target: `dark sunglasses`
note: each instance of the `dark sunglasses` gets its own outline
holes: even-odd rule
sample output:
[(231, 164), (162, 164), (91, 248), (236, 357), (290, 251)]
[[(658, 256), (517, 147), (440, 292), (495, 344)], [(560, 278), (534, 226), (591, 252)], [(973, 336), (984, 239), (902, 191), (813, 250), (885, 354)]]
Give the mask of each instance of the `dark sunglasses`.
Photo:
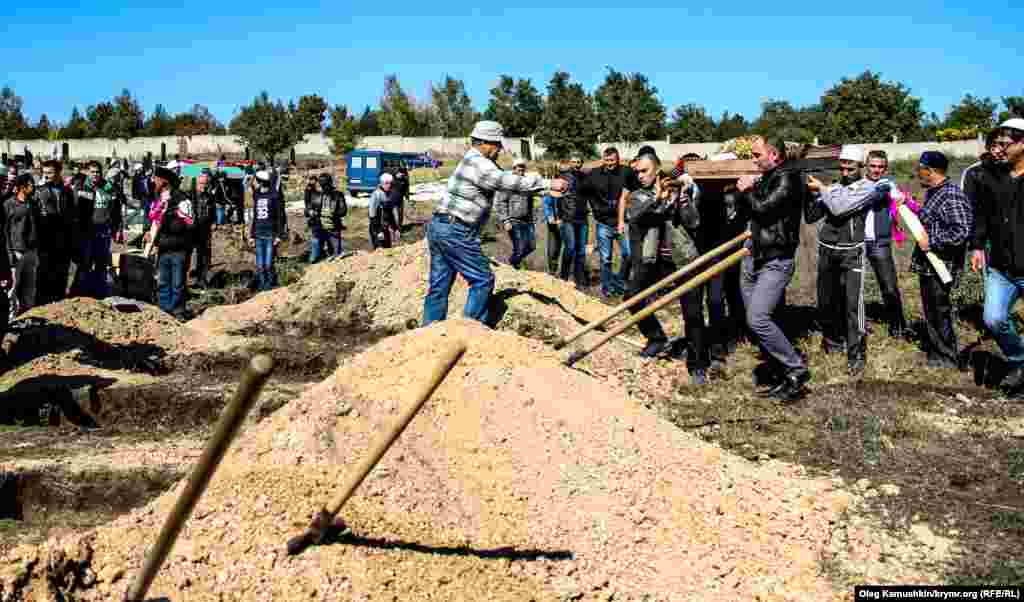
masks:
[(855, 172), (858, 168), (859, 167), (852, 166), (846, 167), (848, 166), (840, 166), (839, 168), (839, 172), (842, 173)]

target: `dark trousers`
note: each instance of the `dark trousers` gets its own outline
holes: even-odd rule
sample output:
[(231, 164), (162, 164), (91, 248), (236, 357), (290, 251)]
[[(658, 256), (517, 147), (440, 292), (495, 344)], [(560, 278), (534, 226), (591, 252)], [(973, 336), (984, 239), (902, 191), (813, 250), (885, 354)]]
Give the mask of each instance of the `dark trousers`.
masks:
[(525, 223), (513, 222), (511, 229), (508, 232), (513, 249), (513, 251), (509, 259), (510, 264), (518, 270), (523, 261), (534, 251), (536, 246), (535, 227), (533, 223)]
[(741, 266), (741, 288), (747, 313), (747, 322), (753, 336), (767, 354), (788, 373), (797, 373), (806, 371), (806, 364), (774, 319), (775, 309), (785, 303), (784, 298), (785, 290), (794, 275), (795, 265), (794, 259), (789, 257), (756, 260), (750, 256), (743, 258)]
[(710, 281), (708, 285), (708, 308), (710, 327), (710, 333), (709, 337), (712, 347), (712, 353), (718, 359), (723, 359), (725, 346), (732, 341), (746, 337), (746, 313), (740, 285), (740, 266), (734, 266)]
[(377, 217), (371, 218), (369, 225), (369, 232), (372, 248), (376, 249), (380, 247), (387, 248), (392, 248), (391, 228), (389, 226), (389, 222), (386, 216), (391, 211), (379, 212)]
[(885, 311), (885, 319), (891, 335), (906, 330), (906, 324), (898, 282), (896, 268), (892, 250), (891, 242), (880, 243), (873, 241), (866, 241), (865, 246), (867, 257), (872, 267), (881, 292)]
[(559, 225), (549, 223), (547, 226), (546, 251), (546, 256), (548, 272), (553, 276), (559, 274), (559, 260), (562, 249), (562, 243), (561, 230)]
[[(684, 318), (684, 334), (688, 342), (687, 364), (690, 369), (705, 369), (709, 364), (709, 356), (706, 343), (706, 330), (703, 313), (704, 293), (704, 285), (687, 293), (679, 299)], [(677, 268), (670, 262), (643, 262), (642, 254), (638, 252), (632, 259), (631, 277), (623, 301), (629, 300)], [(638, 327), (649, 343), (666, 341), (667, 339), (659, 320), (652, 314), (638, 322)], [(653, 299), (649, 297), (630, 308), (631, 314), (635, 315), (648, 306)], [(631, 231), (631, 247), (635, 249), (643, 249), (643, 234), (635, 235)]]
[(37, 277), (39, 265), (39, 258), (36, 250), (21, 252), (14, 252), (14, 257), (16, 261), (14, 268), (15, 278), (15, 295), (18, 301), (18, 312), (22, 313), (31, 309), (36, 305), (38, 286)]
[(922, 274), (919, 278), (926, 332), (926, 336), (922, 342), (929, 359), (939, 360), (951, 365), (957, 365), (959, 355), (958, 344), (953, 307), (950, 297), (952, 288), (942, 284), (939, 278)]
[(192, 273), (193, 280), (204, 285), (209, 281), (209, 274), (212, 263), (212, 225), (206, 225), (198, 227), (196, 234), (194, 251), (195, 255), (195, 269)]
[(58, 252), (39, 252), (39, 268), (37, 272), (37, 286), (36, 301), (39, 306), (60, 301), (66, 297), (70, 267), (70, 259), (66, 253)]
[(819, 246), (817, 274), (818, 317), (821, 324), (826, 344), (836, 345), (845, 340), (848, 359), (864, 358), (865, 349), (864, 269), (865, 263), (864, 248), (839, 249)]

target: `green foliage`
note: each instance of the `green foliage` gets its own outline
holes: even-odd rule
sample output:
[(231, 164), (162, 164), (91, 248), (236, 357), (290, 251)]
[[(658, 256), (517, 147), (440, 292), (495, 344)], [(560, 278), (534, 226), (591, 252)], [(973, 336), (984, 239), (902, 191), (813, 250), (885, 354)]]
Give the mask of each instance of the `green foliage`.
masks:
[(44, 112), (40, 117), (34, 129), (34, 136), (39, 138), (48, 139), (50, 138), (53, 128), (47, 116)]
[(175, 127), (174, 121), (164, 108), (162, 104), (157, 104), (153, 112), (145, 123), (144, 132), (146, 136), (169, 136), (174, 134)]
[(749, 134), (751, 126), (741, 114), (730, 115), (729, 111), (725, 111), (719, 120), (713, 137), (714, 141), (726, 141), (731, 139), (745, 136)]
[(130, 139), (140, 134), (143, 128), (144, 122), (143, 112), (138, 103), (127, 89), (123, 89), (120, 95), (113, 98), (112, 103), (108, 103), (112, 108), (110, 115), (105, 121), (103, 127), (99, 129), (105, 137), (113, 139)]
[(943, 129), (955, 129), (960, 130), (973, 129), (985, 132), (989, 131), (994, 125), (997, 103), (988, 97), (984, 98), (975, 97), (967, 93), (962, 100), (950, 110), (943, 124)]
[(579, 83), (569, 83), (570, 74), (559, 70), (553, 76), (548, 86), (548, 92), (544, 111), (536, 135), (537, 140), (547, 148), (547, 155), (551, 158), (565, 158), (575, 153), (588, 157), (596, 156), (597, 133), (593, 105), (589, 96)]
[(1003, 97), (1002, 101), (1006, 108), (1006, 110), (1000, 113), (998, 120), (999, 123), (1011, 118), (1024, 118), (1024, 96), (1011, 96), (1009, 97)]
[(271, 101), (267, 92), (265, 91), (256, 97), (251, 105), (242, 108), (239, 113), (232, 121), (230, 128), (231, 132), (238, 136), (238, 142), (252, 149), (258, 155), (262, 155), (272, 161), (280, 154), (302, 141), (304, 135), (293, 123), (293, 114), (287, 110), (281, 100)]
[(103, 102), (89, 106), (86, 111), (86, 119), (88, 123), (88, 137), (104, 137), (107, 129), (107, 125), (113, 116), (114, 112), (114, 108), (109, 102)]
[(23, 102), (21, 98), (15, 94), (14, 90), (9, 86), (5, 86), (0, 93), (0, 136), (15, 139), (22, 138), (29, 128), (22, 113)]
[(540, 122), (544, 109), (544, 100), (529, 78), (516, 80), (507, 75), (502, 75), (497, 85), (489, 91), (491, 96), (483, 116), (484, 119), (498, 121), (504, 128), (507, 137), (527, 137), (534, 134)]
[(837, 84), (825, 92), (821, 99), (822, 121), (819, 136), (823, 143), (841, 143), (852, 142), (861, 143), (888, 140), (893, 134), (905, 140), (920, 137), (923, 113), (920, 99), (910, 95), (910, 91), (900, 83), (882, 81), (879, 74), (867, 70), (855, 79), (844, 78)]
[(303, 134), (315, 134), (319, 133), (323, 130), (324, 122), (329, 107), (325, 100), (321, 97), (315, 94), (301, 96), (295, 111), (295, 124)]
[(453, 138), (468, 136), (477, 118), (477, 114), (466, 91), (464, 81), (446, 75), (443, 82), (438, 86), (431, 84), (431, 96), (432, 102), (430, 115), (432, 133), (440, 136)]
[(605, 141), (621, 141), (634, 144), (644, 140), (657, 139), (664, 136), (665, 108), (657, 97), (657, 88), (651, 86), (646, 77), (640, 73), (624, 74), (609, 67), (604, 83), (594, 92), (594, 104), (598, 125), (598, 135)]
[(212, 135), (225, 133), (225, 128), (204, 105), (195, 104), (191, 111), (179, 114), (174, 117), (172, 134), (179, 136)]
[(969, 140), (976, 139), (981, 134), (986, 133), (982, 129), (976, 126), (961, 128), (945, 128), (937, 130), (935, 134), (936, 140), (940, 142), (963, 140)]
[(348, 112), (348, 107), (341, 105), (337, 105), (330, 112), (331, 123), (326, 132), (331, 144), (331, 151), (335, 156), (342, 157), (357, 147), (360, 139), (357, 122)]
[(396, 75), (387, 76), (385, 84), (385, 91), (380, 103), (378, 121), (383, 134), (409, 137), (418, 135), (424, 131), (426, 125), (422, 120), (413, 101), (401, 86)]
[(768, 100), (762, 104), (762, 113), (751, 129), (753, 133), (764, 136), (770, 139), (780, 137), (787, 141), (806, 143), (812, 142), (821, 123), (823, 115), (819, 107), (813, 106), (798, 110), (793, 107), (788, 101), (778, 100)]
[(368, 105), (357, 123), (357, 133), (361, 136), (377, 136), (382, 135), (378, 119), (379, 115), (377, 111), (372, 110)]
[(61, 132), (62, 138), (67, 139), (79, 139), (87, 137), (89, 133), (89, 126), (88, 122), (81, 114), (76, 105), (73, 109), (68, 122)]
[(685, 104), (676, 108), (668, 128), (671, 143), (699, 143), (715, 141), (716, 125), (713, 119), (707, 115), (703, 107), (695, 104)]

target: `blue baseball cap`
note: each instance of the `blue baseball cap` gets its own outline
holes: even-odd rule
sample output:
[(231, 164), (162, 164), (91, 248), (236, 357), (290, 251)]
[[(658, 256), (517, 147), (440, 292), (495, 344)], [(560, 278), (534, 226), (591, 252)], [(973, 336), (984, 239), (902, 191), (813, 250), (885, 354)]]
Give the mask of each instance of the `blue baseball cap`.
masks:
[(949, 162), (948, 158), (942, 153), (938, 151), (924, 151), (919, 160), (919, 164), (923, 167), (937, 169), (944, 172), (948, 169)]

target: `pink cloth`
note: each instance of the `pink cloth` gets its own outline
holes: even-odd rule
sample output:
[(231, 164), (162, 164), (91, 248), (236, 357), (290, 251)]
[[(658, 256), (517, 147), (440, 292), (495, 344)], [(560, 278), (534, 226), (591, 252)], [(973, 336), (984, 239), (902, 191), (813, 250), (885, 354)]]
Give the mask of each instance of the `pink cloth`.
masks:
[[(898, 219), (898, 206), (893, 200), (889, 209), (892, 220), (892, 240), (900, 246), (907, 238), (906, 234), (897, 227)], [(921, 206), (908, 190), (900, 188), (900, 192), (904, 195), (904, 203), (915, 215), (919, 213)]]
[(161, 222), (167, 206), (167, 198), (161, 198), (151, 205), (148, 216), (151, 223), (157, 223)]

